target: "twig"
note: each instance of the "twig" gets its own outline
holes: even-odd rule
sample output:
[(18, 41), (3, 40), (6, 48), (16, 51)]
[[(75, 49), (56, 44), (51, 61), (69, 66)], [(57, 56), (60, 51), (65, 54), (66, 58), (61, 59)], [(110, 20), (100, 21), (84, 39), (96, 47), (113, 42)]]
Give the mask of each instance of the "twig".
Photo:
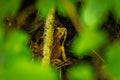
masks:
[(104, 59), (93, 49), (91, 49), (92, 52), (104, 63), (106, 63)]

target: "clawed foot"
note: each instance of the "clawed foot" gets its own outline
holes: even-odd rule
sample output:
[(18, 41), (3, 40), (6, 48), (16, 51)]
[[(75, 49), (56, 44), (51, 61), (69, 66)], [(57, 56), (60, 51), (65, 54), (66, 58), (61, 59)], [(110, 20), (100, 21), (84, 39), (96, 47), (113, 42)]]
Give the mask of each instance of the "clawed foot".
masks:
[(51, 60), (51, 62), (55, 67), (56, 65), (57, 69), (67, 66), (74, 64), (78, 63), (77, 62), (77, 60), (75, 59), (71, 59), (70, 58), (66, 59), (65, 61), (63, 61), (59, 59), (55, 59)]

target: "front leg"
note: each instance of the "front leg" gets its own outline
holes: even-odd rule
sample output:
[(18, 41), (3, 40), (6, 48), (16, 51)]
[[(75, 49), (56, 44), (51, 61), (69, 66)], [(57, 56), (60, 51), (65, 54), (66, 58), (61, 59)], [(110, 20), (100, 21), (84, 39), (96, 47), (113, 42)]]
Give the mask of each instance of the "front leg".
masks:
[(65, 52), (64, 46), (61, 46), (61, 50), (63, 62), (64, 61), (68, 60), (67, 59)]

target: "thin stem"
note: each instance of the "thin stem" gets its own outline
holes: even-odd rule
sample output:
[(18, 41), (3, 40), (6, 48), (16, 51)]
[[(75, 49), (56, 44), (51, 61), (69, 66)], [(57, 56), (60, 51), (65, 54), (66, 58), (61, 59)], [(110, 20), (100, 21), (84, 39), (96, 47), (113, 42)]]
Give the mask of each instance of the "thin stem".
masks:
[(54, 28), (55, 14), (55, 10), (53, 7), (47, 17), (44, 29), (44, 39), (43, 52), (43, 57), (44, 55), (42, 62), (44, 63), (42, 64), (49, 65), (50, 63), (50, 58), (52, 53), (53, 39)]

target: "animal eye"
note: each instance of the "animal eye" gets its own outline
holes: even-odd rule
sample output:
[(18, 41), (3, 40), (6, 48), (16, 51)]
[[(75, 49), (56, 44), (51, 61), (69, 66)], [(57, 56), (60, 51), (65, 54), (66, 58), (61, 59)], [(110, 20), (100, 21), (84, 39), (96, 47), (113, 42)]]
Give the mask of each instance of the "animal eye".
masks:
[(62, 35), (62, 32), (60, 32), (60, 35)]

